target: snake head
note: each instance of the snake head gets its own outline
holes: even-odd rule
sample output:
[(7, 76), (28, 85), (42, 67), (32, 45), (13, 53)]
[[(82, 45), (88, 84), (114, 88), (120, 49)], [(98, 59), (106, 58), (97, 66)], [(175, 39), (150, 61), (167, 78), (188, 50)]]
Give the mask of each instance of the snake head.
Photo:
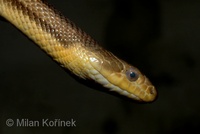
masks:
[(90, 59), (91, 66), (94, 67), (93, 74), (93, 79), (104, 86), (104, 87), (108, 88), (112, 91), (118, 92), (120, 94), (128, 97), (137, 101), (144, 102), (149, 102), (154, 101), (157, 95), (157, 92), (155, 88), (146, 76), (141, 73), (136, 67), (130, 65), (114, 56), (114, 55), (109, 53), (109, 55), (98, 57), (98, 55), (92, 56)]

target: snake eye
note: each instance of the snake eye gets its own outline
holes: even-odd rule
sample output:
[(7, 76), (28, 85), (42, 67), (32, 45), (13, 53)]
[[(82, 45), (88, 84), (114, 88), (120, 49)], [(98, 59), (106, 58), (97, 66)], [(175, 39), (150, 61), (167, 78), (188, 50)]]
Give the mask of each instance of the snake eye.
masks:
[(127, 70), (126, 73), (127, 78), (131, 81), (136, 81), (138, 78), (138, 73), (136, 72), (137, 71), (132, 68), (131, 68)]

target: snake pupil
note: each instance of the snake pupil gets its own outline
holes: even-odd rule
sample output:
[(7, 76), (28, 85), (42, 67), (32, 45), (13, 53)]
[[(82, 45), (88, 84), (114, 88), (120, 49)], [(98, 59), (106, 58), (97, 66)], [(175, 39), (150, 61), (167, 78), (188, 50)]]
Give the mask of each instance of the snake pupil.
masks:
[(130, 76), (131, 78), (135, 78), (136, 76), (137, 75), (133, 72), (130, 72)]

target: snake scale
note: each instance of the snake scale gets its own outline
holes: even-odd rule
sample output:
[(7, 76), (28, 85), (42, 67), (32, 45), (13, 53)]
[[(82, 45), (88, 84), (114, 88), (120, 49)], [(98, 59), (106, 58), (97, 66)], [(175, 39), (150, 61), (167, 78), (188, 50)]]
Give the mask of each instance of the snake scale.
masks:
[(97, 44), (97, 42), (79, 28), (72, 22), (45, 1), (43, 0), (0, 0), (0, 15), (11, 23), (20, 30), (32, 40), (43, 50), (49, 55), (57, 62), (63, 67), (67, 69), (79, 77), (85, 79), (89, 79), (96, 82), (100, 84), (111, 91), (114, 91), (120, 94), (128, 97), (137, 101), (148, 102), (155, 100), (157, 93), (155, 88), (148, 79), (145, 75), (144, 75), (135, 67), (118, 58), (110, 52), (106, 50)]

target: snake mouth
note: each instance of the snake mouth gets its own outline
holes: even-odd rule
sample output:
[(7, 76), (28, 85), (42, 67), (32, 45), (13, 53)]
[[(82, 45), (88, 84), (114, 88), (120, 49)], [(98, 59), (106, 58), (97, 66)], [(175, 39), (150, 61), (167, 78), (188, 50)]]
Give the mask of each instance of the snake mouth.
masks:
[[(108, 86), (108, 88), (109, 88), (113, 91), (119, 92), (118, 93), (128, 97), (129, 98), (142, 102), (150, 102), (154, 101), (157, 95), (157, 92), (155, 88), (148, 79), (148, 78), (142, 75), (140, 75), (138, 79), (135, 81), (130, 81), (123, 75), (122, 75), (118, 82), (112, 80), (112, 78), (107, 78), (110, 83), (113, 83)], [(122, 77), (123, 76), (125, 77)]]
[(93, 69), (93, 74), (96, 74), (89, 77), (91, 77), (98, 83), (102, 85), (104, 87), (108, 89), (109, 89), (109, 91), (117, 93), (123, 96), (125, 96), (131, 99), (141, 102), (147, 102), (149, 101), (145, 98), (143, 98), (141, 94), (137, 95), (134, 93), (132, 93), (128, 91), (125, 89), (120, 88), (120, 86), (116, 85), (115, 85), (102, 75), (97, 71), (96, 70), (94, 71)]

